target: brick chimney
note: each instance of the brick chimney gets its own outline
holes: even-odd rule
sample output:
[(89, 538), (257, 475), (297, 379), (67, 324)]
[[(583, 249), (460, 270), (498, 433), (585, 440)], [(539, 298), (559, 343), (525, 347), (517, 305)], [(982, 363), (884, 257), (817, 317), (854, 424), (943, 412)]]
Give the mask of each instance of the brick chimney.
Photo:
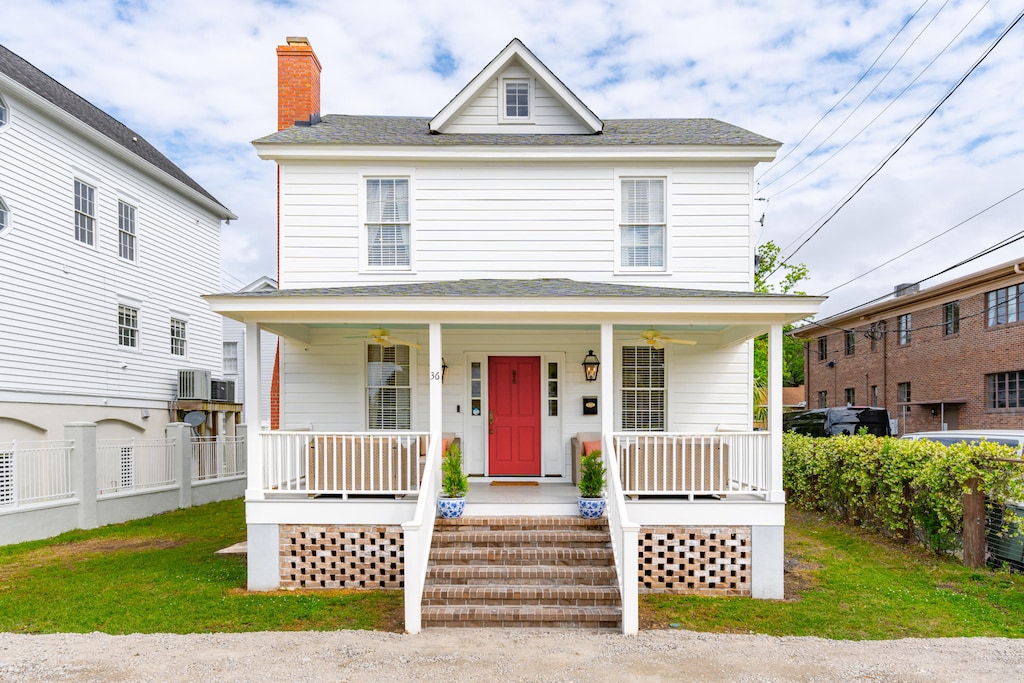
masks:
[(298, 121), (315, 122), (319, 119), (320, 109), (320, 83), (321, 65), (306, 37), (286, 37), (287, 45), (277, 46), (278, 66), (278, 130), (290, 128)]

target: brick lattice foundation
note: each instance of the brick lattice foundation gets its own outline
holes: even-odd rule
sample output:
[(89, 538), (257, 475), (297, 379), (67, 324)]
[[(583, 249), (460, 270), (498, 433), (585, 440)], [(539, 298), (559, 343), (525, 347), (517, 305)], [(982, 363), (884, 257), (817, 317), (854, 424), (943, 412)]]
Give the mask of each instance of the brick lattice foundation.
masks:
[(749, 527), (645, 527), (641, 528), (639, 536), (639, 589), (641, 593), (667, 593), (724, 596), (749, 596), (751, 592), (751, 531)]
[(404, 587), (404, 547), (401, 527), (380, 525), (350, 526), (325, 525), (321, 526), (281, 525), (280, 530), (280, 567), (282, 588), (343, 588), (400, 589)]

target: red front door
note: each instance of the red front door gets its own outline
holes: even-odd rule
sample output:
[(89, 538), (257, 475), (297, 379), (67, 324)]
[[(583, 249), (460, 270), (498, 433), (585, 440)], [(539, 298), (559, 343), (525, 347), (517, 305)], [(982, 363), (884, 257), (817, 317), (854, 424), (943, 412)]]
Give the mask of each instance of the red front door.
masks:
[(524, 475), (540, 476), (541, 472), (540, 423), (540, 359), (536, 357), (499, 357), (489, 357), (488, 372), (488, 432), (489, 474), (493, 476)]

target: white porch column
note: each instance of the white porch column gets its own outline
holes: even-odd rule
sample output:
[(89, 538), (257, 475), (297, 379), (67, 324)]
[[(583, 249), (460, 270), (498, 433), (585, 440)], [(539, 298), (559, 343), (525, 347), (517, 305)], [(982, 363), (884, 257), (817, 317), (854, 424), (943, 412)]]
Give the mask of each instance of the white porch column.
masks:
[(245, 394), (244, 398), (247, 422), (255, 427), (247, 431), (246, 451), (247, 455), (247, 481), (246, 500), (264, 499), (263, 487), (264, 475), (262, 445), (260, 436), (261, 414), (261, 336), (258, 324), (253, 322), (247, 322), (245, 336)]
[(609, 323), (602, 323), (601, 328), (600, 360), (603, 368), (600, 372), (600, 386), (599, 407), (601, 419), (602, 447), (614, 432), (614, 402), (613, 398), (615, 358), (613, 344), (613, 325)]
[(770, 327), (768, 338), (768, 403), (767, 428), (770, 434), (771, 472), (769, 500), (775, 502), (785, 502), (785, 493), (783, 489), (782, 412), (782, 325), (775, 324)]
[(442, 336), (440, 323), (430, 323), (429, 328), (429, 416), (430, 434), (431, 439), (440, 438), (442, 431), (442, 380), (443, 376), (442, 369)]

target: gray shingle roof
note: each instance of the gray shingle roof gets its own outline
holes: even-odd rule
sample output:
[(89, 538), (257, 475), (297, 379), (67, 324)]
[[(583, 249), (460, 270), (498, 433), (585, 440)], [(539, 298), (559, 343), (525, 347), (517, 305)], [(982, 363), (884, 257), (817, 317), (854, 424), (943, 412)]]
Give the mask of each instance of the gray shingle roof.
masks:
[(540, 278), (536, 279), (481, 279), (304, 289), (293, 289), (230, 293), (231, 296), (274, 298), (305, 296), (370, 297), (433, 297), (456, 298), (540, 298), (563, 297), (596, 298), (756, 298), (793, 298), (789, 295), (731, 291), (687, 289), (594, 282), (583, 282), (561, 278)]
[(143, 137), (58, 82), (4, 46), (0, 45), (0, 72), (22, 85), (129, 151), (220, 206), (228, 216), (230, 211), (207, 191), (148, 142)]
[(254, 144), (400, 145), (439, 147), (484, 145), (543, 146), (719, 145), (776, 146), (782, 143), (714, 119), (614, 119), (605, 121), (604, 131), (599, 134), (480, 134), (476, 133), (430, 134), (428, 117), (325, 115), (319, 123), (292, 127), (256, 140)]

